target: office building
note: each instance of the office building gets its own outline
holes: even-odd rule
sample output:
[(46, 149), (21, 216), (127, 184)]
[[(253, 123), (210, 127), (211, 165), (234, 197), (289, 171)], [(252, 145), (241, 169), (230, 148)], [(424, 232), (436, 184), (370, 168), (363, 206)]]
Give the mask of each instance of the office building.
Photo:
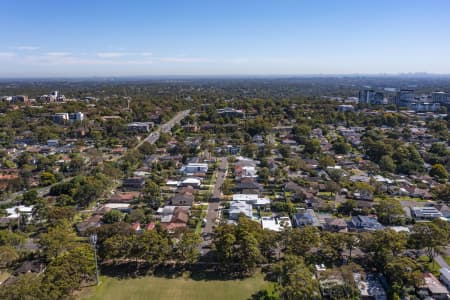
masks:
[(433, 92), (432, 95), (432, 102), (437, 103), (443, 104), (450, 103), (450, 93), (448, 92)]
[(401, 89), (401, 90), (397, 92), (397, 94), (395, 98), (395, 104), (398, 106), (403, 107), (407, 107), (409, 103), (414, 102), (415, 98), (414, 90), (406, 89)]

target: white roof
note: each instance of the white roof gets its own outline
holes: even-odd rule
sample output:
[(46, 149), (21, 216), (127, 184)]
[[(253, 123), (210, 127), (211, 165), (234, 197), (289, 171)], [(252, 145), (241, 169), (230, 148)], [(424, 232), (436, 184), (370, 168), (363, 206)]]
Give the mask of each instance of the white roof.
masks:
[(388, 227), (388, 228), (393, 230), (397, 232), (405, 232), (409, 233), (410, 231), (408, 227), (404, 226), (392, 226)]
[(181, 183), (178, 181), (172, 180), (168, 180), (166, 183), (166, 185), (173, 186), (177, 186)]
[(130, 204), (122, 203), (106, 203), (104, 206), (104, 207), (114, 209), (126, 209), (130, 207)]
[(201, 180), (197, 178), (187, 178), (183, 180), (182, 183), (185, 184), (191, 184), (189, 183), (196, 184), (201, 184)]
[(257, 194), (233, 194), (233, 201), (255, 201), (260, 197)]
[[(7, 218), (19, 218), (21, 213), (25, 214), (29, 214), (32, 213), (32, 210), (34, 206), (30, 206), (18, 205), (20, 206), (16, 206), (9, 208), (7, 208), (6, 211), (8, 215)], [(16, 214), (16, 209), (19, 212), (17, 213)]]
[(393, 180), (390, 179), (382, 176), (380, 175), (375, 175), (373, 178), (378, 182), (385, 182), (389, 184), (393, 183)]
[(188, 163), (187, 166), (190, 167), (206, 167), (207, 169), (208, 165), (207, 163)]
[(277, 218), (271, 217), (262, 217), (261, 220), (261, 224), (263, 229), (268, 229), (274, 231), (281, 232), (284, 228), (288, 228), (292, 227), (291, 221), (290, 221), (289, 217), (281, 217)]

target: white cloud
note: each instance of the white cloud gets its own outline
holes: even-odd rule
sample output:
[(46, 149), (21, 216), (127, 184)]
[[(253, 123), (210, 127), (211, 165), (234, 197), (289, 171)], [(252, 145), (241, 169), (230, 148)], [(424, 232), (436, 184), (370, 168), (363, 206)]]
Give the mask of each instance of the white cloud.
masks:
[(60, 57), (69, 56), (72, 54), (69, 52), (47, 52), (46, 55), (49, 56), (53, 56)]
[(33, 46), (20, 46), (16, 47), (17, 50), (24, 51), (32, 51), (37, 50), (41, 47)]
[(250, 62), (251, 61), (247, 58), (234, 58), (232, 59), (228, 59), (224, 61), (225, 63), (236, 64), (246, 64)]
[(8, 58), (15, 57), (15, 53), (11, 52), (0, 52), (0, 58)]
[(150, 52), (143, 52), (139, 54), (142, 56), (151, 56), (154, 54)]
[(140, 65), (148, 65), (153, 63), (153, 61), (148, 59), (134, 60), (118, 60), (103, 58), (86, 58), (69, 55), (60, 55), (64, 53), (54, 53), (58, 55), (49, 55), (45, 55), (25, 56), (21, 62), (29, 65), (44, 66), (77, 66), (86, 65), (84, 66), (102, 65), (106, 66), (109, 65), (113, 66)]
[(195, 57), (163, 57), (165, 58), (160, 58), (160, 61), (164, 62), (177, 63), (202, 63), (215, 62), (215, 60), (209, 58)]
[(128, 55), (127, 53), (119, 52), (98, 52), (100, 53), (96, 53), (97, 57), (104, 58), (115, 58), (122, 57)]

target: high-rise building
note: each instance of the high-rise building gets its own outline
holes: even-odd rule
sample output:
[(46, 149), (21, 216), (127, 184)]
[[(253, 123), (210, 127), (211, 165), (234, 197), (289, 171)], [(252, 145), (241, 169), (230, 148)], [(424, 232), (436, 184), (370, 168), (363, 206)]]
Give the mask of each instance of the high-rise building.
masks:
[(375, 95), (375, 91), (370, 89), (366, 89), (364, 90), (360, 90), (359, 93), (359, 103), (364, 104), (371, 104), (373, 101), (374, 103)]
[(414, 102), (415, 98), (414, 90), (408, 89), (401, 89), (401, 90), (397, 92), (397, 94), (395, 98), (395, 103), (397, 106), (404, 107), (408, 107), (408, 104), (412, 102)]
[(384, 94), (381, 92), (375, 92), (374, 90), (370, 89), (366, 89), (364, 90), (360, 90), (359, 93), (359, 103), (364, 104), (375, 105), (383, 104), (384, 102)]
[(440, 91), (442, 92), (433, 92), (432, 95), (432, 102), (437, 103), (443, 104), (447, 104), (450, 103), (450, 93), (448, 92), (444, 92)]
[(375, 104), (379, 105), (384, 104), (384, 94), (381, 92), (376, 92), (374, 96), (374, 101), (370, 104)]

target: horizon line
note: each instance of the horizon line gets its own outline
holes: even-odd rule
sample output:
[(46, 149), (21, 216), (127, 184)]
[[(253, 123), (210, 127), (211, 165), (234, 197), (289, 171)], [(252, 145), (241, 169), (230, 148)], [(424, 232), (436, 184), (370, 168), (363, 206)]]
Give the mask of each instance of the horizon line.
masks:
[(439, 73), (417, 72), (406, 72), (404, 73), (321, 73), (289, 74), (251, 74), (253, 73), (245, 74), (166, 74), (144, 75), (75, 75), (71, 76), (49, 75), (27, 76), (4, 76), (0, 75), (0, 80), (25, 80), (48, 79), (144, 79), (149, 78), (147, 79), (188, 78), (196, 78), (200, 79), (217, 78), (291, 78), (326, 77), (406, 77), (410, 76), (415, 77), (450, 77), (450, 73)]

